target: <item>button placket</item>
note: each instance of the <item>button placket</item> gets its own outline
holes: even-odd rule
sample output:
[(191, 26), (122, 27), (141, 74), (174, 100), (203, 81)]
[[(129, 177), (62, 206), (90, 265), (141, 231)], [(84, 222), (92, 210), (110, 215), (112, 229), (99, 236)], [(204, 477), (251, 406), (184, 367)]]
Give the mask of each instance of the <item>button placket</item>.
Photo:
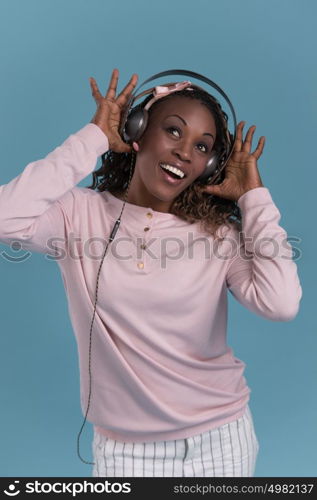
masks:
[[(147, 242), (146, 237), (151, 229), (151, 225), (149, 225), (149, 221), (148, 220), (146, 224), (143, 228), (143, 231), (144, 235), (142, 243), (140, 244), (140, 248), (141, 250), (145, 250), (147, 246), (146, 244)], [(137, 267), (140, 269), (144, 269), (145, 265), (145, 260), (146, 256), (147, 255), (142, 252), (142, 260), (137, 263)], [(153, 213), (149, 211), (145, 214), (145, 215), (147, 219), (151, 220), (153, 217)]]

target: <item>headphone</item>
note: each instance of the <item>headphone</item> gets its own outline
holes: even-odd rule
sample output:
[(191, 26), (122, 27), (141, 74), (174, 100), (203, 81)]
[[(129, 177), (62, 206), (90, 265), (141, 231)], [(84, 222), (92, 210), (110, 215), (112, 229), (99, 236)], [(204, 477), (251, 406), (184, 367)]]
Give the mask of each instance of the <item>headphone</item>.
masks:
[[(124, 141), (130, 143), (139, 140), (146, 128), (148, 123), (148, 110), (138, 105), (134, 108), (132, 108), (135, 101), (144, 95), (152, 93), (155, 89), (155, 86), (137, 95), (137, 93), (142, 86), (153, 80), (164, 76), (173, 75), (185, 75), (203, 81), (215, 89), (224, 97), (230, 108), (233, 120), (234, 130), (232, 136), (227, 130), (227, 144), (225, 154), (221, 156), (215, 151), (211, 153), (211, 157), (207, 161), (204, 172), (196, 179), (200, 182), (214, 183), (215, 179), (219, 177), (232, 153), (236, 137), (236, 115), (232, 104), (225, 92), (214, 82), (204, 76), (194, 72), (185, 70), (169, 70), (155, 74), (140, 84), (131, 96), (123, 113), (121, 123), (119, 127), (119, 132)], [(123, 204), (120, 214), (113, 227), (101, 261), (97, 275), (97, 279), (94, 308), (92, 320), (90, 328), (89, 347), (89, 391), (87, 408), (82, 426), (77, 437), (77, 454), (82, 462), (91, 465), (95, 465), (95, 463), (86, 461), (80, 457), (79, 444), (80, 436), (86, 421), (90, 405), (91, 391), (91, 352), (92, 328), (95, 316), (98, 293), (98, 287), (100, 271), (109, 245), (113, 240), (121, 222), (121, 218), (126, 202), (132, 174), (132, 166), (134, 154), (132, 156), (128, 186), (125, 192)], [(206, 92), (203, 88), (196, 85), (191, 85), (191, 87), (200, 89)], [(165, 86), (175, 85), (170, 83)]]
[[(206, 164), (204, 172), (194, 181), (213, 183), (220, 174), (232, 153), (236, 136), (236, 117), (234, 108), (229, 98), (221, 88), (214, 82), (208, 78), (195, 72), (183, 70), (168, 70), (156, 74), (152, 76), (139, 85), (132, 95), (131, 95), (124, 113), (123, 114), (119, 132), (121, 136), (127, 143), (131, 143), (140, 139), (147, 127), (149, 116), (147, 105), (143, 108), (139, 105), (132, 109), (133, 104), (137, 100), (145, 95), (150, 94), (155, 90), (155, 86), (138, 94), (139, 89), (147, 83), (160, 77), (177, 74), (186, 75), (203, 81), (215, 89), (223, 96), (230, 108), (233, 119), (233, 123), (234, 129), (233, 140), (227, 130), (227, 144), (224, 158), (221, 158), (217, 151), (212, 151), (211, 155)], [(207, 92), (202, 88), (195, 84), (192, 88), (197, 88)], [(166, 86), (174, 85), (174, 83), (163, 84)]]

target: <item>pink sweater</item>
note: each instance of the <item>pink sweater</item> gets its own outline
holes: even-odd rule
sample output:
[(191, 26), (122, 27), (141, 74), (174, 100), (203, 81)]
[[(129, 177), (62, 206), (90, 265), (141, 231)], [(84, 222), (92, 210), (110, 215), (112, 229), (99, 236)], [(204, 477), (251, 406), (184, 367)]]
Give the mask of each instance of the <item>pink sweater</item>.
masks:
[[(297, 315), (302, 291), (286, 232), (279, 224), (280, 214), (266, 186), (247, 191), (238, 201), (243, 217), (243, 238), (239, 241), (239, 232), (231, 227), (221, 244), (216, 246), (212, 237), (200, 231), (199, 222), (190, 224), (173, 215), (127, 203), (122, 215), (122, 222), (114, 240), (110, 245), (100, 273), (97, 308), (92, 335), (92, 392), (88, 419), (98, 431), (113, 439), (128, 442), (141, 442), (189, 437), (237, 419), (242, 415), (249, 400), (250, 390), (243, 375), (246, 364), (236, 358), (226, 342), (227, 316), (227, 290), (249, 310), (272, 321), (290, 321)], [(108, 149), (108, 139), (96, 125), (88, 124), (43, 159), (28, 164), (22, 173), (5, 185), (0, 186), (0, 241), (6, 244), (19, 240), (25, 250), (40, 252), (57, 261), (63, 277), (70, 315), (78, 346), (82, 412), (86, 412), (89, 389), (88, 359), (90, 326), (93, 313), (97, 273), (106, 243), (114, 223), (120, 213), (123, 202), (106, 191), (102, 193), (76, 185), (94, 171), (98, 157)]]

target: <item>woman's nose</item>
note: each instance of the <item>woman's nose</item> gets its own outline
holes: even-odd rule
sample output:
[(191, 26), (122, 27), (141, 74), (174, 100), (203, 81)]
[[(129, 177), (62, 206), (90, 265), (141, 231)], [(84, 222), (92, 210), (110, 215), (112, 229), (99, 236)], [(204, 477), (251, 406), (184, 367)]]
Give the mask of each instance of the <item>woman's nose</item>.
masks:
[(180, 159), (183, 161), (191, 161), (191, 155), (189, 146), (186, 146), (184, 143), (183, 145), (179, 145), (176, 147), (175, 147), (173, 151), (175, 155), (177, 155), (179, 159)]

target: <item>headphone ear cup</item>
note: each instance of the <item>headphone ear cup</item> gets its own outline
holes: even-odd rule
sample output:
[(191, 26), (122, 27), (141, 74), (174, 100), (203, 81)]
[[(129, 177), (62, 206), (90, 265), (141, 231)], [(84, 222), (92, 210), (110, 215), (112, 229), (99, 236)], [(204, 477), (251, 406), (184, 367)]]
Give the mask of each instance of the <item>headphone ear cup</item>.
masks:
[(206, 164), (204, 172), (196, 179), (196, 181), (203, 182), (207, 181), (208, 178), (215, 173), (218, 167), (218, 155), (216, 151), (214, 151)]
[(148, 111), (140, 107), (137, 107), (130, 111), (123, 129), (123, 138), (126, 142), (131, 143), (135, 141), (138, 141), (143, 134), (146, 128), (148, 121)]

